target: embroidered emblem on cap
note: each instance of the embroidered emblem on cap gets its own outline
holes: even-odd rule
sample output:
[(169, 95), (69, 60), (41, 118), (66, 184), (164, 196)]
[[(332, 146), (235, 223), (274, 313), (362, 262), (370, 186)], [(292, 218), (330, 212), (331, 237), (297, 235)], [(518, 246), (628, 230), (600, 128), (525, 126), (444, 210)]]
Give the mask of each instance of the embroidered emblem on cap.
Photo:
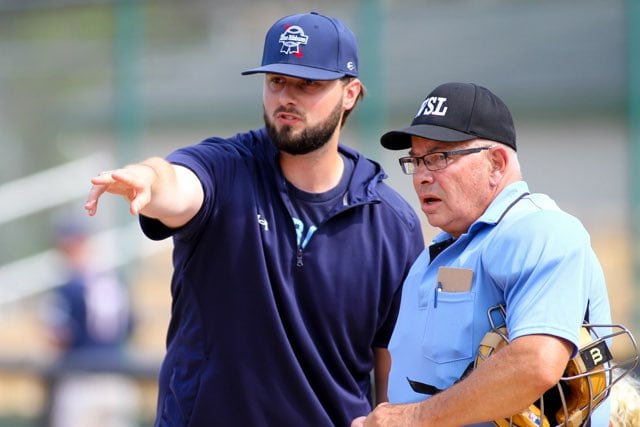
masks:
[(303, 54), (300, 51), (300, 45), (306, 45), (308, 41), (308, 37), (300, 26), (288, 26), (285, 30), (280, 36), (279, 41), (282, 45), (280, 52), (286, 54), (293, 54), (297, 56), (301, 56)]
[(448, 108), (445, 104), (448, 98), (442, 97), (429, 97), (424, 100), (419, 109), (415, 117), (422, 115), (426, 116), (430, 115), (445, 116)]

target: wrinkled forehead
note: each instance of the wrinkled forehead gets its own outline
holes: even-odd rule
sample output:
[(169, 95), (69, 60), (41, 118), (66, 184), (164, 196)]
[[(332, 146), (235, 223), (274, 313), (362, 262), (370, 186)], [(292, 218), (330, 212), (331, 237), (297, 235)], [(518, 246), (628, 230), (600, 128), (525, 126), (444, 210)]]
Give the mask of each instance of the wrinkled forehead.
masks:
[(420, 154), (425, 154), (430, 152), (449, 151), (464, 148), (473, 147), (476, 140), (450, 142), (434, 140), (416, 136), (411, 136), (411, 146), (409, 153), (413, 155)]

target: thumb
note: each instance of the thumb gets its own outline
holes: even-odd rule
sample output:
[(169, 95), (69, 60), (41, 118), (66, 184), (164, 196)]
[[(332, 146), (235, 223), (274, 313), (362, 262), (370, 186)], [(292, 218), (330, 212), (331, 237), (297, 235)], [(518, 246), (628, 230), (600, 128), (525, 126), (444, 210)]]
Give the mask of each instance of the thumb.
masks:
[(144, 209), (150, 202), (151, 198), (151, 192), (147, 189), (139, 191), (134, 191), (130, 200), (130, 211), (132, 215), (136, 215), (140, 214), (140, 211)]
[(352, 421), (351, 426), (352, 427), (364, 427), (364, 423), (366, 418), (365, 416), (361, 416), (361, 417), (356, 418)]

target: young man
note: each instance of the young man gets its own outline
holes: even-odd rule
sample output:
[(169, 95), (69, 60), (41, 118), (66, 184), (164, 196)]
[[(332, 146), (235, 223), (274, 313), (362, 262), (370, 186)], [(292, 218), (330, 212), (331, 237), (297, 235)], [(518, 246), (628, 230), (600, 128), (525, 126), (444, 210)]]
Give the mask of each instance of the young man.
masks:
[[(443, 230), (415, 262), (404, 284), (400, 312), (389, 346), (392, 362), (389, 384), (389, 404), (381, 404), (366, 418), (354, 419), (353, 426), (428, 426), (495, 425), (489, 421), (507, 418), (525, 409), (559, 381), (570, 359), (577, 351), (581, 325), (586, 316), (594, 324), (611, 324), (607, 291), (601, 267), (591, 247), (588, 233), (577, 219), (564, 212), (546, 195), (530, 193), (522, 177), (516, 151), (516, 136), (511, 114), (504, 103), (486, 88), (471, 83), (446, 83), (435, 88), (422, 103), (410, 127), (388, 132), (381, 137), (382, 146), (393, 150), (409, 149), (409, 155), (400, 159), (403, 171), (413, 177), (414, 187), (429, 223)], [(465, 376), (465, 372), (475, 358), (480, 342), (491, 327), (487, 310), (501, 303), (505, 308), (509, 343)], [(603, 403), (593, 415), (591, 426), (607, 426), (608, 406)], [(532, 425), (546, 425), (532, 414), (526, 414)]]
[(352, 418), (370, 412), (370, 372), (376, 366), (376, 395), (379, 401), (385, 400), (389, 360), (386, 348), (397, 314), (401, 284), (412, 262), (424, 247), (419, 221), (411, 207), (382, 181), (386, 177), (380, 166), (339, 143), (342, 123), (364, 93), (358, 74), (357, 44), (354, 34), (339, 20), (314, 13), (286, 16), (274, 24), (266, 35), (262, 65), (243, 74), (264, 73), (264, 127), (225, 139), (212, 137), (196, 145), (177, 150), (165, 159), (153, 158), (96, 176), (85, 208), (94, 216), (100, 196), (106, 192), (123, 196), (129, 201), (131, 214), (140, 214), (142, 229), (152, 239), (174, 238), (173, 306), (167, 341), (167, 352), (160, 375), (157, 426), (348, 425)]

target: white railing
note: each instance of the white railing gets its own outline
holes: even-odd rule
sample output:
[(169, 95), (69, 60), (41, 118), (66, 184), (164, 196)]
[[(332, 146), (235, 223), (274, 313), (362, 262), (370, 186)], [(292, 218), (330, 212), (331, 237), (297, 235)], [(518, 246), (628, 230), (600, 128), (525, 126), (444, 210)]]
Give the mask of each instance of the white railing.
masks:
[[(0, 224), (7, 223), (33, 213), (74, 201), (86, 197), (90, 187), (89, 178), (112, 164), (114, 159), (102, 152), (94, 155), (13, 181), (0, 186), (0, 199), (2, 206), (0, 210)], [(41, 253), (0, 266), (0, 308), (58, 286), (62, 282), (57, 254), (53, 248)], [(170, 246), (170, 238), (158, 243), (145, 238), (140, 231), (137, 221), (132, 217), (130, 224), (98, 233), (91, 237), (90, 247), (100, 251), (100, 268), (108, 269), (119, 268), (136, 258), (148, 256), (166, 249)], [(78, 185), (78, 178), (86, 180), (86, 185)]]
[[(49, 208), (57, 206), (87, 196), (90, 184), (87, 180), (106, 166), (113, 163), (113, 159), (104, 153), (99, 153), (19, 179), (0, 185), (0, 200), (2, 204), (0, 211), (0, 224), (6, 223), (27, 215)], [(84, 178), (87, 185), (78, 185), (78, 177)]]

